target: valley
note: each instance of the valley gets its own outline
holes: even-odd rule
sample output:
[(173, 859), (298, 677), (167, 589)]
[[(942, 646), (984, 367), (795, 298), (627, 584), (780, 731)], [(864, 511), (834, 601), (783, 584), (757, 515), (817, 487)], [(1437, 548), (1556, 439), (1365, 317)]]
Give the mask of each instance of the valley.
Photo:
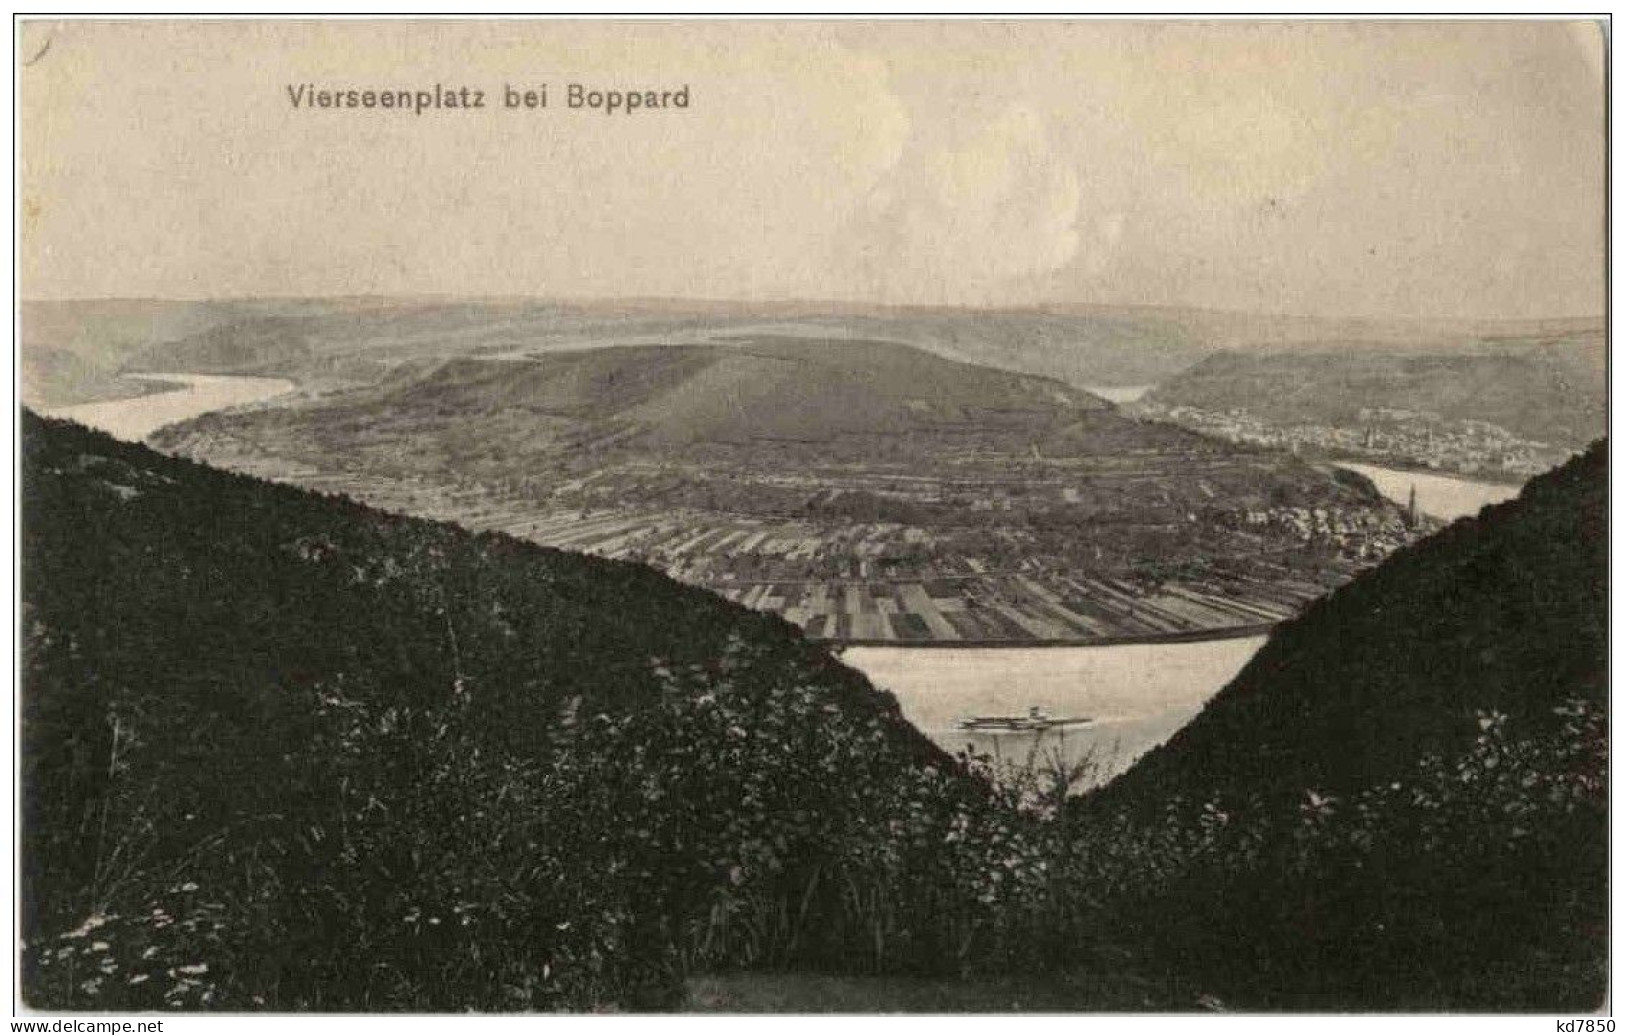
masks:
[[(1069, 939), (1134, 918), (1151, 959), (1192, 960), (1190, 948), (1217, 924), (1279, 967), (1296, 958), (1300, 894), (1314, 900), (1324, 880), (1280, 884), (1269, 904), (1248, 904), (1257, 868), (1248, 851), (1279, 816), (1301, 815), (1300, 788), (1357, 767), (1358, 801), (1376, 801), (1346, 833), (1323, 810), (1300, 819), (1293, 866), (1324, 874), (1368, 853), (1370, 837), (1407, 845), (1380, 823), (1411, 823), (1387, 773), (1358, 770), (1416, 729), (1482, 729), (1454, 703), (1422, 716), (1412, 690), (1360, 710), (1367, 719), (1398, 706), (1415, 722), (1325, 723), (1323, 685), (1347, 686), (1393, 669), (1380, 658), (1285, 681), (1307, 690), (1275, 721), (1233, 722), (1237, 687), (1324, 652), (1299, 648), (1310, 629), (1338, 651), (1352, 651), (1339, 630), (1386, 617), (1394, 604), (1328, 620), (1351, 591), (1372, 594), (1420, 556), (1398, 549), (1513, 492), (1508, 486), (1231, 442), (1139, 417), (1093, 391), (881, 345), (818, 362), (828, 341), (777, 338), (694, 348), (608, 347), (499, 357), (397, 358), (367, 380), (127, 372), (119, 381), (152, 386), (152, 395), (71, 406), (56, 411), (132, 440), (314, 491), (313, 496), (85, 437), (67, 425), (30, 426), (33, 500), (128, 529), (90, 542), (97, 550), (135, 536), (116, 564), (81, 558), (50, 520), (31, 522), (51, 569), (31, 585), (31, 683), (98, 686), (71, 675), (75, 645), (108, 628), (133, 634), (115, 669), (136, 674), (152, 668), (136, 658), (159, 642), (165, 690), (142, 707), (199, 709), (212, 730), (241, 707), (237, 685), (247, 654), (299, 660), (253, 676), (254, 709), (278, 709), (274, 729), (306, 722), (281, 683), (308, 680), (312, 644), (322, 644), (316, 757), (339, 759), (341, 788), (393, 757), (410, 769), (426, 757), (486, 800), (487, 841), (523, 826), (535, 803), (501, 804), (534, 763), (502, 762), (498, 794), (478, 766), (459, 768), (495, 743), (524, 754), (542, 745), (549, 780), (577, 789), (553, 799), (547, 864), (573, 874), (569, 886), (620, 888), (586, 846), (619, 840), (630, 859), (669, 860), (715, 818), (749, 815), (766, 781), (801, 803), (812, 781), (834, 787), (843, 802), (884, 786), (882, 811), (863, 813), (852, 828), (893, 834), (929, 814), (925, 858), (939, 860), (960, 824), (954, 779), (1012, 801), (1036, 793), (1071, 804), (1049, 813), (990, 811), (967, 851), (1007, 842), (1013, 828), (1033, 863), (1010, 891), (989, 892), (1005, 867), (951, 851), (968, 883), (946, 894), (975, 896), (985, 933), (1021, 915), (1050, 917), (1050, 898), (1030, 898), (1052, 865), (1070, 887), (1113, 887)], [(1553, 748), (1538, 727), (1539, 710), (1517, 714), (1519, 745), (1502, 760), (1493, 730), (1469, 749), (1461, 781), (1492, 764), (1559, 803), (1537, 821), (1585, 844), (1595, 783), (1595, 713), (1565, 700)], [(421, 847), (409, 779), (378, 781), (314, 819), (349, 846), (350, 832)], [(1506, 984), (1508, 1002), (1590, 996), (1595, 935), (1582, 909), (1571, 924), (1587, 931), (1568, 957), (1537, 982)], [(1569, 530), (1515, 548), (1545, 606), (1587, 583), (1564, 553), (1586, 538)], [(732, 888), (785, 865), (751, 833), (717, 843), (741, 862), (661, 878), (677, 887)], [(330, 978), (301, 973), (289, 992), (228, 982), (187, 984), (141, 1004), (210, 1006), (220, 996), (326, 996)], [(784, 894), (803, 903), (816, 899), (819, 928), (845, 959), (865, 912), (849, 916), (817, 893), (827, 860), (802, 873)], [(1078, 727), (1009, 733), (965, 730), (967, 714), (1022, 714), (1033, 707), (1090, 720)], [(1212, 789), (1271, 794), (1282, 764), (1333, 768), (1281, 782), (1279, 807), (1229, 836), (1229, 818), (1252, 814)], [(323, 606), (318, 616), (282, 613), (278, 582), (326, 582), (364, 605)], [(429, 710), (399, 726), (403, 702), (366, 702), (379, 675), (450, 686), (418, 691)], [(704, 719), (698, 754), (690, 725), (742, 678), (773, 693), (748, 714), (726, 704), (728, 721)], [(1276, 1003), (1233, 954), (1203, 958), (1217, 986)], [(578, 1003), (603, 993), (555, 982), (539, 993), (481, 992), (483, 1003)], [(686, 950), (700, 969), (755, 958), (715, 930)], [(559, 836), (571, 800), (613, 784), (612, 800), (589, 811), (615, 819)], [(1508, 844), (1521, 843), (1535, 807), (1484, 779), (1496, 815), (1513, 815)], [(106, 927), (120, 965), (147, 966), (145, 934), (117, 919)], [(837, 703), (795, 688), (845, 670), (874, 690)], [(688, 984), (701, 1009), (722, 989), (744, 1005), (757, 979), (699, 979)], [(806, 661), (789, 683), (738, 659), (803, 650)], [(482, 911), (488, 887), (459, 902), (482, 945), (506, 944)], [(1464, 794), (1426, 755), (1409, 777), (1445, 800)], [(1431, 591), (1439, 598), (1395, 629), (1452, 618), (1450, 578)], [(1480, 1002), (1482, 981), (1437, 991), (1436, 966), (1417, 985), (1446, 1001)], [(194, 612), (240, 625), (199, 654)], [(1545, 508), (1540, 493), (1571, 492), (1548, 474), (1523, 493), (1519, 521)], [(1494, 529), (1505, 507), (1427, 540), (1472, 544), (1478, 527)], [(31, 987), (63, 991), (53, 956), (29, 956)], [(1372, 997), (1360, 983), (1299, 971), (1291, 984), (1321, 983), (1333, 994)], [(1578, 661), (1535, 665), (1583, 685), (1594, 650), (1577, 647)], [(457, 984), (413, 977), (414, 1003), (440, 1002)], [(1398, 669), (1425, 673), (1438, 645), (1455, 634), (1422, 637), (1420, 653)], [(1474, 678), (1472, 692), (1511, 710), (1498, 678)], [(1472, 826), (1443, 833), (1463, 847), (1504, 837)], [(1401, 650), (1406, 634), (1361, 635), (1359, 649)], [(1416, 888), (1459, 886), (1411, 859)], [(1127, 1002), (1188, 1002), (1192, 993), (1129, 991)], [(909, 905), (913, 930), (940, 915), (940, 899)], [(259, 563), (276, 577), (194, 576)], [(55, 889), (49, 924), (81, 923)], [(722, 802), (693, 813), (698, 828), (663, 801)], [(1561, 611), (1548, 622), (1586, 634), (1582, 611)], [(1315, 753), (1292, 746), (1299, 724), (1326, 743)], [(219, 764), (236, 771), (245, 755), (231, 734)], [(365, 613), (370, 626), (352, 637), (326, 634)], [(73, 834), (37, 821), (64, 855)], [(256, 833), (231, 839), (230, 853), (257, 852)], [(1141, 878), (1148, 868), (1174, 874), (1171, 891)], [(112, 743), (138, 756), (151, 730)], [(847, 866), (855, 850), (849, 833), (829, 857)], [(688, 760), (755, 752), (718, 769)], [(1019, 921), (1018, 944), (1054, 920)], [(93, 982), (77, 988), (85, 1003), (113, 992)], [(1496, 633), (1496, 649), (1521, 650), (1522, 637)], [(552, 912), (519, 885), (527, 914)], [(782, 958), (819, 967), (822, 948)], [(896, 785), (900, 773), (918, 771), (922, 792)], [(671, 826), (651, 855), (645, 828)], [(304, 777), (274, 776), (264, 787), (300, 787)], [(171, 796), (201, 811), (181, 779)], [(433, 952), (412, 973), (430, 973), (445, 954)], [(1076, 1002), (1102, 1006), (1098, 990), (1076, 992)], [(111, 592), (117, 620), (95, 617)], [(1401, 927), (1416, 906), (1382, 914)], [(1074, 855), (1076, 832), (1089, 831), (1090, 849)], [(1189, 785), (1170, 795), (1157, 771)], [(842, 723), (875, 713), (857, 736)], [(436, 830), (446, 802), (424, 806)], [(1448, 913), (1454, 900), (1436, 890), (1426, 894)], [(41, 593), (90, 594), (61, 605)], [(585, 699), (596, 716), (574, 733)], [(1546, 895), (1545, 886), (1518, 884), (1517, 895)], [(439, 887), (425, 870), (413, 878), (425, 889)], [(1496, 870), (1499, 884), (1517, 884), (1514, 871)]]
[[(842, 659), (898, 698), (906, 717), (943, 750), (967, 748), (1014, 761), (1034, 755), (1085, 767), (1074, 786), (1081, 791), (1104, 782), (1183, 725), (1260, 646), (1265, 631), (1326, 591), (1288, 568), (1260, 564), (1181, 583), (1134, 583), (1053, 572), (1030, 558), (1012, 558), (1009, 571), (989, 571), (981, 561), (937, 555), (934, 578), (879, 576), (882, 562), (896, 562), (898, 547), (918, 548), (932, 541), (917, 528), (877, 522), (832, 526), (694, 511), (628, 512), (610, 508), (538, 512), (523, 500), (500, 501), (480, 485), (438, 493), (419, 480), (396, 482), (356, 472), (334, 473), (239, 455), (234, 466), (405, 513), (425, 514), (567, 550), (648, 563), (754, 610), (773, 612), (801, 627), (805, 636), (846, 645)], [(268, 378), (168, 375), (162, 395), (61, 408), (57, 413), (134, 442), (164, 419), (196, 417), (238, 404), (289, 402), (289, 383)], [(1509, 496), (1506, 486), (1349, 464), (1398, 505), (1415, 489), (1419, 512), (1447, 522)], [(956, 721), (970, 712), (1019, 713), (1034, 705), (1091, 715), (1088, 728), (1060, 733), (967, 734)], [(913, 485), (922, 497), (941, 490), (934, 482), (894, 470), (889, 486)], [(809, 566), (830, 571), (840, 550), (848, 550), (846, 577), (805, 578)], [(861, 491), (862, 468), (847, 473), (852, 484), (831, 494)]]

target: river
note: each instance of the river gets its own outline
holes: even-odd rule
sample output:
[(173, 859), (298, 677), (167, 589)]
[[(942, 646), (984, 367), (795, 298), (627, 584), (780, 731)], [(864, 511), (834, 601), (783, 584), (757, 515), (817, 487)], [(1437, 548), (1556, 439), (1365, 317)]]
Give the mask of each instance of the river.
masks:
[[(1260, 637), (1183, 643), (1079, 647), (943, 649), (856, 647), (846, 649), (842, 659), (897, 696), (905, 716), (944, 749), (955, 752), (967, 746), (1019, 764), (1036, 751), (1042, 760), (1056, 752), (1070, 763), (1093, 756), (1098, 766), (1083, 782), (1084, 786), (1105, 781), (1190, 721), (1213, 695), (1231, 680), (1266, 641)], [(1518, 495), (1518, 486), (1356, 463), (1340, 464), (1369, 478), (1386, 497), (1405, 505), (1414, 486), (1420, 511), (1448, 522)], [(1042, 733), (967, 734), (956, 722), (971, 715), (1022, 715), (1035, 705), (1055, 716), (1087, 716), (1094, 720), (1090, 725)]]
[[(1092, 757), (1097, 767), (1082, 782), (1083, 787), (1105, 781), (1187, 724), (1217, 691), (1230, 681), (1265, 642), (1265, 636), (1193, 642), (1079, 647), (920, 648), (850, 647), (841, 659), (896, 696), (906, 718), (944, 749), (954, 753), (967, 746), (1019, 764), (1036, 750), (1042, 761), (1057, 751), (1070, 764)], [(1091, 724), (1041, 733), (968, 733), (957, 728), (958, 720), (971, 715), (1023, 715), (1036, 705), (1055, 717), (1090, 717)]]
[(213, 411), (270, 399), (294, 389), (294, 383), (283, 379), (255, 377), (161, 373), (125, 374), (128, 379), (175, 384), (181, 387), (136, 397), (40, 410), (44, 416), (72, 419), (126, 441), (140, 442), (160, 427)]
[(1394, 469), (1353, 462), (1338, 462), (1339, 466), (1368, 477), (1385, 497), (1402, 505), (1408, 504), (1410, 489), (1415, 488), (1418, 509), (1429, 516), (1446, 521), (1477, 514), (1482, 507), (1516, 497), (1521, 490), (1519, 485), (1475, 481), (1463, 478), (1410, 470)]
[(1156, 386), (1153, 384), (1137, 385), (1083, 385), (1086, 391), (1119, 405), (1129, 404), (1137, 401)]

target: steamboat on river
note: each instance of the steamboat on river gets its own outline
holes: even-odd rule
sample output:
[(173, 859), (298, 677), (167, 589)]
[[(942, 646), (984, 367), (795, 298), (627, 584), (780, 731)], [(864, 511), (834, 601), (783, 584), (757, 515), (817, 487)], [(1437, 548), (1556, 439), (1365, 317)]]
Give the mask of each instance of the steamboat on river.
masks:
[(1094, 723), (1093, 717), (1054, 717), (1038, 706), (1032, 706), (1026, 715), (981, 715), (961, 718), (956, 725), (961, 730), (988, 733), (1013, 732), (1027, 733), (1045, 731), (1056, 728), (1085, 726)]

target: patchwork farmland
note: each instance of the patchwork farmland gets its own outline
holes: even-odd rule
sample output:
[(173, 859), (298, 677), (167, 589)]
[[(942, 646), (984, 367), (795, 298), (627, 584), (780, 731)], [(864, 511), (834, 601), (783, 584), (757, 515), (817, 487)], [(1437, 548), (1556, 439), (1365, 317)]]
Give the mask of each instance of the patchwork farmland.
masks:
[[(849, 643), (910, 642), (914, 643), (1095, 642), (1251, 630), (1280, 621), (1329, 587), (1296, 578), (1282, 566), (1266, 564), (1249, 575), (1229, 574), (1186, 583), (1170, 582), (1149, 586), (1129, 578), (1050, 571), (1031, 559), (1008, 571), (995, 571), (975, 558), (940, 556), (930, 577), (888, 577), (874, 570), (899, 542), (930, 548), (934, 537), (920, 529), (884, 524), (857, 525), (830, 532), (802, 523), (746, 520), (716, 515), (651, 516), (610, 513), (598, 517), (563, 514), (515, 522), (502, 530), (545, 544), (657, 565), (675, 577), (705, 586), (751, 608), (776, 613), (802, 628), (809, 637)], [(830, 550), (839, 550), (849, 575), (823, 578), (751, 577), (752, 570), (810, 565), (830, 567)]]
[(776, 613), (801, 626), (810, 637), (850, 643), (933, 642), (966, 644), (1055, 642), (1106, 642), (1214, 634), (1224, 630), (1250, 632), (1290, 616), (1299, 604), (1319, 595), (1322, 589), (1304, 584), (1290, 595), (1278, 586), (1248, 597), (1235, 585), (1201, 587), (1164, 584), (1150, 593), (1123, 582), (1052, 574), (1041, 576), (994, 575), (913, 582), (906, 581), (759, 583), (722, 589), (727, 596), (751, 607)]
[[(235, 468), (329, 493), (341, 493), (383, 508), (454, 521), (476, 530), (498, 531), (549, 546), (650, 564), (685, 582), (703, 586), (747, 607), (780, 615), (816, 639), (855, 644), (1004, 644), (1085, 643), (1239, 635), (1279, 622), (1342, 581), (1312, 574), (1261, 551), (1245, 565), (1185, 578), (1155, 578), (1131, 571), (1079, 569), (1018, 552), (1002, 566), (956, 550), (951, 535), (887, 522), (830, 525), (804, 521), (690, 511), (656, 514), (642, 511), (561, 509), (542, 512), (474, 487), (458, 490), (354, 473), (290, 467), (285, 462), (257, 465), (241, 457)], [(900, 553), (928, 558), (908, 572), (895, 571)]]

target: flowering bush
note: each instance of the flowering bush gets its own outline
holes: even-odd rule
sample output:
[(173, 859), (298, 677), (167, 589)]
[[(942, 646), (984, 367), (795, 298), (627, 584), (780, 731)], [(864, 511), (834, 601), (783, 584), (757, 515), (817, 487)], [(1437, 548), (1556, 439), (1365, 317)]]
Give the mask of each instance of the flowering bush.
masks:
[[(1054, 827), (1021, 789), (994, 781), (986, 758), (920, 764), (918, 744), (888, 712), (850, 709), (809, 671), (735, 636), (708, 666), (648, 662), (658, 691), (641, 709), (589, 711), (574, 697), (555, 715), (547, 741), (525, 756), (492, 747), (480, 681), (461, 678), (430, 706), (380, 704), (337, 679), (310, 691), (306, 746), (256, 802), (233, 798), (234, 821), (217, 825), (197, 820), (211, 806), (188, 769), (138, 747), (162, 739), (149, 718), (121, 711), (104, 812), (116, 816), (133, 800), (167, 800), (163, 815), (142, 815), (143, 853), (165, 865), (104, 886), (88, 917), (28, 947), (29, 985), (36, 1000), (80, 1008), (499, 1009), (646, 1007), (669, 1002), (683, 974), (697, 968), (818, 965), (880, 971), (948, 969), (1030, 956), (1029, 923), (1053, 896), (1046, 859)], [(178, 849), (193, 828), (213, 831), (198, 844)]]
[[(1477, 732), (1461, 755), (1422, 757), (1407, 776), (1340, 797), (1306, 787), (1295, 808), (1264, 799), (1172, 801), (1155, 817), (1126, 812), (1088, 816), (1089, 837), (1077, 840), (1068, 867), (1075, 880), (1098, 889), (1093, 936), (1118, 939), (1129, 929), (1150, 952), (1244, 1001), (1289, 1008), (1361, 1007), (1378, 1001), (1434, 1010), (1455, 1003), (1496, 1004), (1525, 1009), (1587, 1003), (1606, 984), (1607, 724), (1603, 708), (1582, 698), (1554, 705), (1548, 721), (1521, 728), (1499, 712), (1480, 712), (1461, 721)], [(1524, 973), (1517, 961), (1541, 963)]]

